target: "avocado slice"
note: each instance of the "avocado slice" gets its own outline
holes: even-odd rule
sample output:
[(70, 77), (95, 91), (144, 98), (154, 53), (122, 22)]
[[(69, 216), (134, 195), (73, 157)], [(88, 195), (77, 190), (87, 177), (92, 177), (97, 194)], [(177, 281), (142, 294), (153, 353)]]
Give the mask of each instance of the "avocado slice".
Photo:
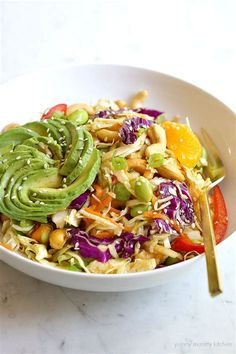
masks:
[(22, 127), (19, 127), (12, 129), (0, 135), (0, 147), (3, 147), (7, 145), (11, 145), (13, 143), (14, 146), (22, 143), (25, 139), (33, 137), (37, 137), (39, 134), (36, 132), (32, 131), (29, 129)]
[(75, 168), (78, 162), (83, 149), (84, 141), (84, 131), (83, 129), (79, 129), (77, 130), (75, 125), (69, 122), (66, 124), (71, 135), (71, 144), (65, 157), (65, 161), (63, 165), (60, 170), (60, 174), (66, 176)]
[(54, 118), (46, 121), (34, 122), (28, 123), (22, 127), (13, 129), (0, 135), (0, 211), (11, 218), (17, 220), (31, 220), (41, 222), (47, 222), (47, 217), (61, 209), (65, 209), (71, 202), (74, 199), (90, 187), (94, 180), (100, 167), (100, 154), (98, 150), (93, 147), (93, 140), (91, 134), (83, 128), (78, 128), (74, 123), (61, 119)]

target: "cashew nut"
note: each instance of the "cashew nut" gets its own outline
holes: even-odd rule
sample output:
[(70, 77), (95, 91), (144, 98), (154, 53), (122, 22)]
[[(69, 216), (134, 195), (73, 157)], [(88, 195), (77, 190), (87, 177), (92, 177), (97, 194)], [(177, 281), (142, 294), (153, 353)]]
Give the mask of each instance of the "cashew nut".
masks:
[(136, 159), (129, 159), (127, 160), (128, 164), (128, 166), (129, 168), (134, 170), (140, 173), (141, 174), (143, 174), (145, 172), (146, 168), (146, 161), (144, 159), (140, 159), (139, 157), (139, 159), (135, 158)]
[(67, 111), (66, 113), (67, 117), (69, 115), (75, 111), (79, 109), (82, 109), (86, 111), (91, 115), (95, 113), (93, 107), (87, 104), (83, 103), (77, 103), (79, 104), (74, 104), (67, 107)]
[(163, 177), (170, 179), (177, 180), (181, 182), (182, 182), (185, 180), (185, 176), (184, 175), (181, 171), (177, 163), (174, 159), (170, 158), (172, 159), (167, 160), (163, 165), (157, 168), (159, 174)]
[(139, 108), (142, 106), (144, 102), (148, 95), (148, 92), (145, 90), (141, 90), (143, 91), (140, 91), (135, 95), (131, 101), (130, 106), (132, 109)]
[(122, 108), (127, 107), (127, 103), (123, 100), (116, 100), (115, 103), (119, 106), (117, 107)]
[(166, 147), (166, 136), (164, 128), (157, 124), (153, 124), (148, 130), (148, 133), (147, 133), (152, 143), (152, 144), (147, 147), (145, 153), (147, 157), (149, 157), (153, 154), (155, 153), (159, 153), (164, 154)]
[(101, 129), (96, 132), (97, 137), (101, 140), (105, 142), (111, 142), (116, 141), (120, 139), (119, 135), (117, 131), (113, 131), (106, 129)]

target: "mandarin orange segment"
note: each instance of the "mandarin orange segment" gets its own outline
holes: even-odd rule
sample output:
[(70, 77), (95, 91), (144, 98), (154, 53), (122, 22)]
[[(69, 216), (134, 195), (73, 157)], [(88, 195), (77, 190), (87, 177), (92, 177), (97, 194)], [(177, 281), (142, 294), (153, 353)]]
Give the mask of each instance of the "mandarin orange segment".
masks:
[(161, 123), (165, 130), (167, 141), (167, 145), (168, 149), (172, 150), (177, 158), (181, 164), (189, 168), (193, 168), (197, 164), (200, 159), (202, 152), (202, 147), (197, 137), (187, 125), (168, 121)]

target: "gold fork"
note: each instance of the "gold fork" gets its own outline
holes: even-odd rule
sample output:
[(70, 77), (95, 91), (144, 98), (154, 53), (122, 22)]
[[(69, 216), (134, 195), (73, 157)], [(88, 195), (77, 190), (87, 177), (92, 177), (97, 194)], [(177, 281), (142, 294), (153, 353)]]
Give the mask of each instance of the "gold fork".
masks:
[(215, 247), (215, 236), (212, 222), (212, 218), (209, 205), (209, 199), (208, 199), (210, 190), (218, 184), (225, 178), (226, 174), (225, 168), (223, 163), (219, 156), (219, 154), (215, 145), (210, 137), (207, 132), (203, 128), (201, 131), (202, 141), (203, 145), (206, 149), (208, 157), (208, 165), (203, 168), (203, 173), (205, 178), (209, 177), (211, 179), (211, 183), (204, 191), (200, 199), (200, 204), (202, 220), (202, 226), (203, 236), (205, 248), (205, 254), (207, 267), (208, 279), (208, 285), (211, 296), (215, 296), (223, 292), (222, 290), (217, 261)]

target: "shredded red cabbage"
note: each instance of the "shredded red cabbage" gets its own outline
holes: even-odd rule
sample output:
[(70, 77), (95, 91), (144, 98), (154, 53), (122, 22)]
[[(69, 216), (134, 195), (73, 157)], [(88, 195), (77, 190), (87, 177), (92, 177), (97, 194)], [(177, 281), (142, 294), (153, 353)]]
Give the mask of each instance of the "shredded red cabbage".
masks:
[(87, 191), (83, 193), (71, 202), (71, 203), (68, 208), (71, 209), (76, 209), (78, 210), (82, 208), (82, 207), (86, 202), (90, 194), (90, 192), (88, 189)]
[(94, 118), (108, 118), (113, 115), (122, 113), (127, 112), (134, 112), (134, 111), (127, 108), (120, 108), (122, 109), (115, 110), (109, 109), (97, 112), (94, 116)]
[(122, 258), (126, 258), (131, 257), (134, 253), (135, 246), (137, 242), (142, 243), (149, 240), (149, 238), (145, 236), (139, 235), (135, 235), (131, 233), (125, 232), (118, 236), (111, 238), (100, 239), (92, 236), (78, 228), (69, 229), (69, 233), (71, 237), (71, 243), (74, 244), (74, 249), (79, 251), (79, 252), (82, 257), (95, 259), (99, 261), (104, 263), (113, 257), (112, 256), (108, 248), (103, 249), (102, 251), (101, 246), (107, 246), (113, 243), (117, 253)]
[(167, 220), (160, 219), (162, 218), (158, 218), (154, 220), (154, 224), (155, 230), (156, 230), (158, 234), (167, 233), (173, 235), (177, 235), (177, 233), (175, 229), (171, 227), (170, 222), (169, 224)]
[(121, 138), (124, 144), (133, 144), (137, 139), (137, 135), (136, 133), (142, 128), (147, 128), (153, 124), (153, 122), (149, 120), (138, 117), (134, 117), (134, 118), (129, 119), (124, 122), (119, 132)]
[(135, 112), (148, 115), (156, 119), (159, 115), (163, 114), (165, 112), (162, 112), (157, 110), (146, 108), (138, 108), (133, 110), (135, 111)]
[(159, 192), (162, 199), (172, 196), (172, 199), (169, 200), (169, 205), (165, 207), (163, 211), (169, 218), (179, 222), (182, 226), (191, 225), (194, 221), (194, 214), (193, 203), (186, 184), (176, 181), (167, 180), (164, 182), (160, 183), (159, 188)]

